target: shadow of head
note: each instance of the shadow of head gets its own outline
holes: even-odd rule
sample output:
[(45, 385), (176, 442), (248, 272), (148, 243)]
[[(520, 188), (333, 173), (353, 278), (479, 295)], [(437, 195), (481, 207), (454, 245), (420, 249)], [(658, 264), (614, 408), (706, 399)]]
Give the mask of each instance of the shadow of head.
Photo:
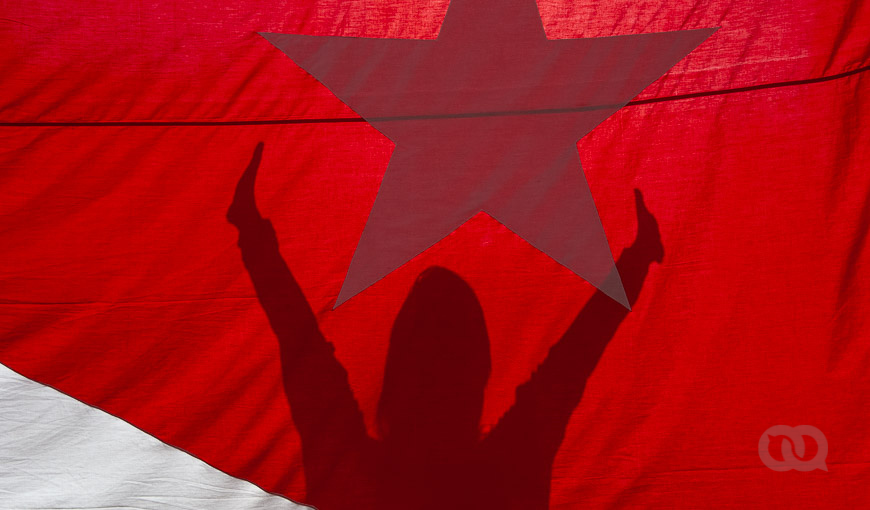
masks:
[(383, 386), (378, 411), (379, 433), (384, 440), (410, 449), (448, 449), (464, 448), (478, 440), (484, 392), (490, 371), (489, 342), (481, 306), (471, 287), (455, 273), (440, 267), (431, 267), (419, 275), (394, 323), (385, 368)]

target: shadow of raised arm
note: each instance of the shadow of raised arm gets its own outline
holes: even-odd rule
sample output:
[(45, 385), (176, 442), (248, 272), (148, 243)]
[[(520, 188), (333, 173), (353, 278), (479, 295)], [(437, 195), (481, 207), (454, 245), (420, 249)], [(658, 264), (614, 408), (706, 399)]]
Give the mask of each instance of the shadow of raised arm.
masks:
[(325, 340), (318, 326), (314, 313), (281, 255), (275, 232), (270, 221), (261, 216), (255, 201), (255, 182), (263, 151), (263, 143), (256, 147), (249, 165), (238, 182), (232, 203), (227, 213), (227, 220), (238, 229), (243, 262), (254, 286), (258, 299), (279, 342), (284, 386), (295, 426), (301, 438), (309, 499), (324, 480), (335, 476), (335, 466), (348, 462), (347, 457), (360, 447), (360, 443), (368, 440), (362, 416), (349, 385), (347, 373), (335, 357), (333, 346)]
[[(529, 468), (518, 468), (517, 472), (529, 470), (528, 476), (540, 478), (538, 490), (549, 490), (549, 478), (553, 460), (562, 441), (570, 417), (582, 398), (586, 383), (601, 357), (607, 345), (628, 313), (627, 309), (599, 290), (591, 297), (562, 337), (550, 350), (547, 357), (527, 382), (517, 388), (515, 404), (502, 418), (487, 438), (490, 454), (506, 463), (521, 462)], [(638, 224), (638, 232), (634, 243), (623, 251), (617, 263), (629, 302), (633, 305), (637, 299), (652, 262), (660, 262), (664, 254), (656, 220), (646, 208), (641, 193), (635, 189)], [(515, 494), (518, 499), (524, 498), (523, 494)]]

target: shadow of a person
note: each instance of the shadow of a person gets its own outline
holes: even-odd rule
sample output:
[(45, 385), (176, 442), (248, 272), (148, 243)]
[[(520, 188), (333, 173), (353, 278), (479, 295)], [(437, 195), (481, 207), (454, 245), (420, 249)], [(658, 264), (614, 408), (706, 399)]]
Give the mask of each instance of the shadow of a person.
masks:
[[(272, 224), (261, 216), (255, 202), (254, 183), (264, 147), (259, 143), (249, 165), (239, 181), (226, 218), (239, 229), (239, 248), (260, 302), (279, 341), (285, 393), (302, 442), (307, 502), (322, 510), (507, 508), (547, 509), (552, 465), (571, 415), (583, 395), (586, 382), (628, 310), (599, 291), (590, 299), (529, 380), (517, 389), (515, 403), (484, 438), (479, 434), (483, 397), (490, 370), (489, 342), (481, 306), (472, 289), (458, 275), (444, 268), (432, 267), (419, 274), (393, 325), (377, 415), (380, 439), (370, 438), (348, 382), (347, 372), (335, 357), (332, 345), (321, 334), (315, 316), (281, 255)], [(633, 244), (624, 250), (617, 263), (630, 304), (636, 301), (651, 263), (663, 259), (663, 250), (656, 221), (645, 206), (640, 193), (635, 191), (639, 232)]]

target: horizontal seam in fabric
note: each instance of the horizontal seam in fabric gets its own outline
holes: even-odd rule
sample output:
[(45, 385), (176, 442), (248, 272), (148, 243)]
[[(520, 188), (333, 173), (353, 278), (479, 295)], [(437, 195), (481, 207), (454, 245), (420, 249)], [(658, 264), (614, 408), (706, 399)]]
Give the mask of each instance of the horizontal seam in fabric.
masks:
[(106, 306), (113, 307), (128, 305), (169, 305), (213, 301), (242, 301), (257, 300), (257, 296), (220, 296), (218, 297), (210, 297), (186, 299), (164, 300), (136, 300), (136, 299), (116, 301), (81, 301), (59, 302), (17, 301), (12, 301), (6, 300), (0, 301), (0, 306), (43, 307), (72, 306), (85, 307), (95, 306), (100, 307)]

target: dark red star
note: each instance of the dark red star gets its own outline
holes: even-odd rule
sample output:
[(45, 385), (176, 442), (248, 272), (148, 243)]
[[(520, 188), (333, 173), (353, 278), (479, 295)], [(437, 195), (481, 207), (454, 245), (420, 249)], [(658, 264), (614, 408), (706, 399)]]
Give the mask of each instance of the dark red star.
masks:
[(336, 303), (336, 307), (428, 248), (483, 210), (512, 231), (628, 308), (628, 303), (579, 160), (576, 143), (715, 32), (716, 28), (598, 38), (547, 40), (534, 0), (452, 0), (437, 40), (416, 40), (334, 37), (263, 33), (264, 37), (331, 90), (340, 99), (395, 143), (395, 148)]

